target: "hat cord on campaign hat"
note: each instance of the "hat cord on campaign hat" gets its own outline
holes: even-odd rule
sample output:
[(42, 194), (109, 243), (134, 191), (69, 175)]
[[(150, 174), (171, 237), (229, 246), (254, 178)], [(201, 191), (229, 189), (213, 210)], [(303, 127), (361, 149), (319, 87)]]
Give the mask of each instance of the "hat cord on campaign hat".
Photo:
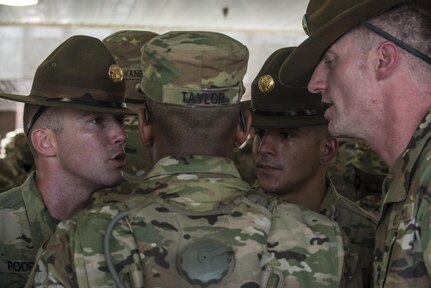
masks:
[(361, 25), (377, 34), (386, 39), (390, 41), (395, 43), (398, 46), (411, 54), (423, 60), (429, 64), (431, 64), (431, 58), (417, 49), (404, 42), (388, 33), (385, 31), (370, 23), (366, 21), (361, 21)]

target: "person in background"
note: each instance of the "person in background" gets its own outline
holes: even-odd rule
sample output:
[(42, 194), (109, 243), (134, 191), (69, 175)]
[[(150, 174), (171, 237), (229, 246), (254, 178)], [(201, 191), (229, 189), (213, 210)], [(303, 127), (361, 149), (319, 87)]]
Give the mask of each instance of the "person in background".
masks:
[(253, 148), (253, 155), (259, 187), (263, 191), (290, 203), (297, 204), (324, 215), (339, 224), (348, 239), (348, 245), (346, 249), (347, 259), (343, 277), (347, 287), (369, 287), (372, 261), (375, 225), (375, 220), (357, 205), (345, 197), (339, 194), (330, 179), (326, 176), (328, 167), (337, 153), (338, 144), (337, 139), (329, 135), (327, 127), (327, 120), (323, 117), (324, 107), (319, 98), (308, 92), (306, 87), (298, 88), (289, 88), (281, 84), (277, 77), (281, 64), (286, 57), (293, 51), (294, 47), (287, 47), (276, 50), (266, 61), (252, 83), (251, 98), (252, 123), (255, 133)]
[(336, 287), (340, 282), (344, 256), (342, 233), (338, 225), (324, 216), (291, 203), (286, 203), (264, 194), (250, 192), (250, 186), (242, 180), (232, 160), (234, 149), (242, 144), (247, 137), (250, 125), (250, 112), (241, 110), (240, 100), (244, 92), (243, 78), (247, 68), (248, 48), (234, 39), (221, 33), (194, 31), (173, 31), (155, 37), (141, 47), (143, 74), (141, 85), (146, 104), (139, 112), (139, 130), (142, 143), (148, 147), (154, 164), (130, 198), (84, 211), (72, 219), (63, 222), (40, 254), (33, 283), (44, 286), (55, 285), (88, 287), (99, 286), (110, 287), (128, 285), (136, 287), (300, 287)]
[(142, 69), (140, 61), (140, 50), (143, 45), (157, 35), (153, 32), (140, 30), (121, 30), (113, 33), (102, 40), (102, 41), (109, 50), (118, 64), (123, 70), (126, 89), (126, 96), (125, 100), (127, 108), (137, 113), (133, 115), (127, 115), (124, 120), (124, 128), (127, 134), (126, 149), (126, 167), (124, 171), (128, 174), (133, 175), (142, 176), (152, 165), (150, 158), (148, 149), (141, 144), (139, 137), (137, 112), (139, 108), (143, 106), (146, 101), (142, 99), (142, 95), (138, 90), (138, 86), (142, 79)]
[(130, 194), (136, 185), (141, 181), (141, 177), (153, 164), (151, 160), (148, 148), (142, 145), (139, 137), (137, 112), (139, 108), (144, 106), (145, 100), (142, 99), (142, 94), (138, 90), (138, 86), (142, 78), (142, 68), (140, 62), (140, 50), (143, 44), (154, 38), (157, 34), (153, 32), (141, 30), (123, 30), (112, 33), (102, 40), (111, 53), (123, 72), (126, 90), (125, 100), (127, 107), (133, 114), (126, 115), (123, 120), (123, 126), (127, 136), (125, 149), (126, 157), (126, 165), (123, 171), (123, 177), (124, 181), (118, 186), (103, 189), (93, 194), (94, 202), (105, 202), (121, 200), (126, 195)]
[(389, 172), (387, 164), (382, 161), (370, 148), (365, 142), (358, 140), (355, 146), (355, 157), (351, 160), (351, 165), (354, 169), (354, 181), (357, 198), (356, 203), (371, 214), (378, 220), (382, 195), (382, 189), (385, 177), (387, 176)]
[(390, 173), (384, 184), (380, 218), (377, 225), (374, 267), (374, 287), (429, 287), (431, 280), (431, 209), (430, 205), (431, 179), (431, 144), (430, 140), (431, 76), (431, 1), (411, 0), (366, 1), (356, 0), (347, 2), (342, 0), (310, 0), (304, 19), (304, 27), (310, 35), (284, 62), (280, 72), (281, 81), (287, 85), (300, 85), (300, 78), (307, 74), (311, 77), (307, 87), (311, 92), (320, 93), (326, 106), (325, 117), (329, 120), (329, 132), (335, 136), (354, 137), (364, 140), (371, 148), (390, 168)]
[(27, 138), (22, 129), (17, 129), (17, 130), (9, 132), (6, 135), (1, 141), (0, 148), (1, 149), (0, 156), (0, 193), (22, 184), (28, 176), (34, 169), (34, 160)]
[(125, 165), (124, 147), (126, 138), (122, 125), (123, 114), (128, 111), (124, 107), (125, 87), (121, 70), (108, 50), (99, 39), (79, 35), (70, 37), (59, 46), (38, 66), (29, 97), (1, 93), (0, 97), (25, 103), (23, 118), (24, 130), (34, 157), (35, 171), (31, 173), (22, 185), (0, 194), (0, 287), (23, 287), (34, 262), (35, 255), (39, 248), (51, 235), (60, 221), (71, 217), (90, 205), (93, 192), (102, 188), (118, 185), (122, 179), (122, 170)]

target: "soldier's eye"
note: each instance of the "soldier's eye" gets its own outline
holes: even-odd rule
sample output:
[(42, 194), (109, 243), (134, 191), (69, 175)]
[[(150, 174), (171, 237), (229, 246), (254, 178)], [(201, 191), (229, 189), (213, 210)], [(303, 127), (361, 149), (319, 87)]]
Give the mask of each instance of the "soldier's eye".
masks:
[(101, 124), (103, 121), (102, 117), (93, 117), (95, 118), (91, 118), (89, 122), (96, 125)]

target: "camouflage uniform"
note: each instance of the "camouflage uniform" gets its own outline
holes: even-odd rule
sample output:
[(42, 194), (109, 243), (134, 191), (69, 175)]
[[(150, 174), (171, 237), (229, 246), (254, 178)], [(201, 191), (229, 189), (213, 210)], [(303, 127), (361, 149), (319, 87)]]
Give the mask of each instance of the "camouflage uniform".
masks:
[(364, 141), (357, 139), (347, 139), (341, 143), (335, 160), (328, 170), (328, 175), (332, 180), (340, 193), (356, 203), (370, 214), (377, 219), (379, 215), (381, 198), (381, 192), (383, 181), (388, 173), (388, 167), (370, 148)]
[(254, 185), (256, 181), (256, 176), (254, 163), (252, 153), (253, 137), (249, 137), (246, 142), (242, 147), (235, 149), (233, 160), (235, 165), (240, 173), (242, 179), (250, 185)]
[[(346, 263), (343, 272), (344, 285), (351, 287), (368, 287), (371, 280), (371, 269), (373, 260), (374, 238), (376, 219), (350, 200), (339, 194), (330, 179), (326, 177), (327, 191), (326, 195), (321, 204), (319, 213), (338, 223), (342, 230), (345, 243), (346, 254), (345, 259)], [(253, 192), (263, 192), (263, 190), (257, 185), (253, 187)]]
[(26, 180), (30, 173), (30, 172), (34, 170), (34, 160), (28, 142), (26, 135), (21, 130), (17, 130), (6, 134), (6, 138), (2, 139), (1, 144), (2, 153), (4, 157), (0, 161), (0, 191), (5, 191), (22, 184)]
[(368, 287), (371, 280), (375, 232), (376, 224), (376, 219), (357, 205), (344, 196), (339, 194), (330, 179), (326, 177), (327, 189), (327, 193), (320, 206), (320, 213), (327, 216), (330, 219), (338, 223), (347, 237), (349, 242), (347, 250), (351, 261), (347, 261), (344, 273), (346, 281), (350, 287)]
[(355, 185), (354, 168), (351, 163), (355, 155), (355, 145), (358, 140), (354, 139), (339, 139), (339, 147), (335, 158), (331, 164), (328, 168), (327, 172), (327, 176), (332, 180), (339, 193), (344, 196), (353, 201), (357, 200), (356, 193)]
[(371, 149), (365, 142), (361, 141), (355, 145), (356, 154), (352, 162), (352, 166), (354, 167), (355, 177), (355, 185), (356, 193), (358, 198), (357, 203), (370, 213), (376, 216), (377, 219), (379, 215), (383, 181), (388, 174), (389, 168), (378, 155), (374, 153)]
[(42, 200), (34, 179), (35, 173), (33, 172), (21, 186), (0, 194), (0, 227), (0, 233), (1, 237), (0, 246), (0, 287), (23, 287), (34, 263), (35, 256), (38, 249), (51, 235), (55, 229), (58, 221), (50, 216)]
[(431, 147), (430, 139), (431, 135), (431, 111), (423, 119), (413, 135), (407, 147), (391, 168), (390, 174), (385, 182), (381, 216), (377, 226), (375, 255), (374, 278), (374, 287), (429, 287), (431, 280), (431, 235), (430, 230), (431, 210), (430, 205), (431, 185), (430, 181), (431, 177), (430, 163)]
[[(256, 128), (255, 156), (259, 173), (259, 162), (264, 163), (260, 166), (271, 166), (282, 171), (277, 173), (265, 172), (258, 174), (258, 180), (263, 189), (283, 199), (294, 199), (290, 201), (308, 207), (314, 197), (323, 201), (313, 205), (319, 213), (338, 223), (344, 233), (346, 254), (345, 265), (343, 273), (343, 285), (350, 287), (368, 287), (371, 280), (371, 268), (374, 244), (375, 220), (362, 209), (347, 198), (338, 194), (330, 178), (324, 176), (329, 163), (337, 150), (336, 139), (330, 138), (327, 129), (327, 121), (324, 117), (324, 107), (319, 98), (312, 94), (304, 87), (295, 88), (284, 86), (278, 79), (278, 74), (281, 63), (296, 48), (292, 47), (287, 47), (276, 50), (269, 56), (252, 84), (251, 98), (252, 126)], [(319, 146), (305, 146), (309, 149), (321, 149), (322, 142), (331, 147), (330, 156), (327, 160), (323, 160), (322, 154), (309, 156), (305, 149), (299, 150), (295, 148), (297, 144), (319, 143)], [(303, 129), (317, 126), (319, 130), (309, 130), (314, 138), (302, 140), (296, 135), (301, 132), (291, 132), (291, 129)], [(284, 181), (283, 177), (289, 178), (289, 174), (293, 175), (296, 171), (290, 168), (296, 168), (301, 165), (307, 167), (307, 174), (299, 171), (299, 180), (294, 177), (288, 181)], [(301, 158), (283, 157), (283, 153), (288, 155), (289, 148), (297, 151)], [(292, 198), (288, 195), (301, 195), (302, 199)], [(311, 186), (302, 187), (306, 181), (310, 181)], [(344, 150), (339, 155), (348, 156), (345, 152), (350, 150)], [(290, 191), (285, 195), (279, 195), (284, 191)], [(307, 164), (309, 160), (313, 162), (313, 166)], [(267, 176), (271, 181), (265, 182)], [(302, 142), (294, 143), (297, 139)]]
[[(119, 222), (112, 233), (115, 238), (111, 245), (112, 258), (123, 281), (142, 287), (190, 287), (187, 277), (194, 279), (195, 284), (199, 284), (199, 278), (193, 271), (205, 272), (204, 264), (193, 264), (188, 258), (187, 247), (195, 247), (202, 243), (214, 243), (221, 245), (220, 249), (227, 249), (231, 263), (225, 267), (220, 259), (222, 268), (211, 267), (213, 273), (227, 274), (216, 287), (259, 287), (262, 281), (277, 281), (277, 276), (285, 277), (285, 287), (336, 287), (341, 273), (343, 257), (341, 234), (338, 225), (319, 214), (257, 194), (246, 195), (250, 188), (246, 182), (242, 182), (232, 161), (224, 158), (205, 156), (187, 156), (183, 157), (168, 157), (161, 159), (145, 177), (137, 192), (146, 194), (151, 192), (153, 196), (137, 196), (124, 203), (91, 209), (80, 216), (60, 224), (56, 234), (44, 249), (38, 263), (35, 284), (47, 286), (57, 283), (69, 287), (89, 287), (94, 286), (115, 287), (107, 270), (102, 248), (103, 236), (106, 227), (111, 220), (122, 211), (129, 210), (128, 220)], [(74, 263), (74, 270), (70, 271), (69, 263)]]
[[(124, 114), (128, 111), (123, 107), (125, 90), (124, 83), (121, 79), (121, 71), (106, 47), (97, 38), (81, 35), (77, 35), (69, 38), (57, 47), (38, 67), (35, 74), (30, 94), (28, 96), (0, 93), (0, 98), (22, 102), (35, 107), (34, 112), (28, 112), (24, 130), (27, 135), (32, 132), (32, 127), (48, 107), (60, 107), (113, 114), (114, 113)], [(33, 265), (36, 253), (40, 247), (51, 235), (59, 221), (51, 217), (45, 203), (35, 179), (38, 172), (32, 172), (20, 187), (13, 188), (0, 194), (0, 287), (23, 287)], [(33, 158), (28, 159), (23, 151), (29, 151), (21, 148), (28, 147), (25, 135), (17, 134), (13, 144), (21, 149), (7, 151), (6, 157), (10, 156), (14, 159), (22, 160), (27, 158), (28, 162), (23, 161), (23, 165), (31, 165)], [(45, 172), (44, 167), (40, 167), (41, 173)], [(53, 177), (46, 173), (42, 177)], [(45, 200), (50, 199), (51, 195), (46, 195)], [(78, 50), (86, 53), (77, 53)]]
[[(337, 287), (340, 282), (344, 260), (343, 239), (338, 224), (321, 215), (261, 194), (249, 193), (250, 186), (241, 180), (232, 160), (214, 156), (185, 155), (181, 157), (164, 157), (144, 176), (144, 180), (135, 191), (136, 195), (120, 203), (96, 207), (60, 224), (55, 234), (41, 252), (34, 280), (36, 285), (95, 286), (113, 287), (115, 282), (124, 282), (136, 287), (188, 287), (192, 286), (225, 287)], [(146, 43), (141, 50), (144, 76), (140, 87), (152, 102), (181, 106), (185, 113), (189, 109), (220, 109), (225, 106), (238, 105), (242, 94), (242, 79), (245, 74), (249, 51), (239, 42), (222, 34), (209, 32), (170, 32), (159, 36)], [(113, 236), (105, 259), (102, 247), (104, 234)], [(162, 120), (149, 114), (152, 124)], [(118, 276), (113, 278), (107, 270)]]

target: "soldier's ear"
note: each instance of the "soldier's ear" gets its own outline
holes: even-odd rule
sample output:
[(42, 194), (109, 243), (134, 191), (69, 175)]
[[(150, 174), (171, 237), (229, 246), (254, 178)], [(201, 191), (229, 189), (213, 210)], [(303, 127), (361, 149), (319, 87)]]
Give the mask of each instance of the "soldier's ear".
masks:
[(377, 59), (375, 67), (376, 71), (377, 79), (380, 80), (387, 78), (394, 71), (397, 66), (399, 62), (399, 48), (393, 43), (389, 41), (385, 41), (376, 49)]
[(58, 145), (56, 136), (54, 132), (50, 129), (46, 128), (34, 128), (30, 134), (30, 140), (36, 152), (46, 157), (53, 157), (57, 155), (57, 145)]
[(140, 139), (143, 145), (147, 146), (151, 146), (153, 142), (152, 129), (152, 128), (149, 117), (149, 113), (147, 105), (144, 105), (146, 106), (140, 108), (138, 112), (138, 122)]
[(247, 109), (243, 109), (239, 115), (238, 120), (238, 124), (236, 129), (235, 140), (235, 144), (238, 148), (240, 146), (246, 141), (250, 131), (251, 121), (251, 112)]
[(335, 157), (338, 150), (338, 141), (335, 137), (329, 136), (325, 136), (323, 140), (322, 140), (320, 160), (319, 163), (324, 166), (330, 165), (332, 161)]

